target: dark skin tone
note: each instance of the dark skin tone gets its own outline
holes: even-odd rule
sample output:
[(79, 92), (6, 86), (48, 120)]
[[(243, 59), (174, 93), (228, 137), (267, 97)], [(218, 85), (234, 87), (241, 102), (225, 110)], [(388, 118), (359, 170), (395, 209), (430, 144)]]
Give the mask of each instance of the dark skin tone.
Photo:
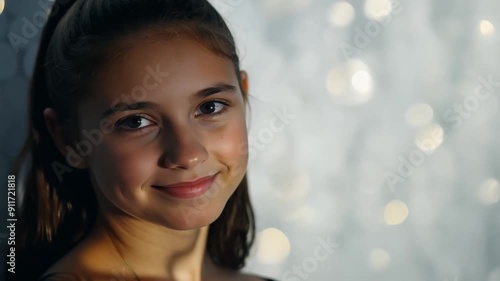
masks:
[[(247, 142), (245, 95), (248, 91), (247, 73), (241, 72), (241, 82), (237, 78), (232, 63), (215, 55), (198, 42), (187, 37), (178, 37), (173, 39), (138, 43), (128, 50), (126, 58), (106, 65), (99, 75), (99, 95), (81, 102), (78, 109), (80, 131), (99, 128), (99, 123), (104, 117), (118, 127), (103, 137), (74, 167), (89, 170), (99, 204), (99, 218), (91, 234), (45, 273), (70, 272), (91, 277), (92, 280), (135, 280), (134, 273), (142, 280), (171, 280), (182, 281), (219, 280), (263, 280), (257, 277), (222, 268), (213, 263), (206, 252), (207, 237), (209, 226), (220, 214), (245, 174), (248, 158), (244, 152)], [(213, 174), (217, 174), (211, 192), (191, 199), (176, 198), (158, 190), (155, 186), (188, 181)], [(64, 136), (64, 130), (57, 121), (57, 112), (48, 107), (44, 113), (47, 126), (56, 144), (64, 156), (67, 152), (65, 147), (71, 144)], [(119, 111), (102, 116), (124, 93), (130, 95), (138, 86), (145, 88), (142, 96), (136, 95), (132, 102), (147, 102), (147, 106)], [(147, 79), (147, 66), (161, 74)], [(186, 217), (185, 210), (194, 206), (199, 211)], [(205, 89), (211, 89), (203, 95), (197, 93)]]

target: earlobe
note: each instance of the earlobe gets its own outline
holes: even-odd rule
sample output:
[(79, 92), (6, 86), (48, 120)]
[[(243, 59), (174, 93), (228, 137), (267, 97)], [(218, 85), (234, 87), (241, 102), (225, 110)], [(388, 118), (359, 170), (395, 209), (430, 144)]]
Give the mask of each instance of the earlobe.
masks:
[[(68, 160), (69, 153), (76, 151), (71, 147), (73, 142), (68, 136), (67, 130), (59, 123), (58, 115), (56, 111), (52, 108), (46, 108), (43, 113), (45, 124), (50, 135), (55, 144), (59, 152)], [(77, 164), (69, 160), (68, 164), (75, 168), (82, 169), (87, 168), (87, 164), (83, 159), (83, 157), (79, 156), (80, 160)], [(65, 149), (69, 147), (72, 149)]]
[(246, 71), (241, 71), (240, 73), (242, 89), (244, 95), (247, 96), (248, 96), (249, 85), (248, 80), (248, 75)]

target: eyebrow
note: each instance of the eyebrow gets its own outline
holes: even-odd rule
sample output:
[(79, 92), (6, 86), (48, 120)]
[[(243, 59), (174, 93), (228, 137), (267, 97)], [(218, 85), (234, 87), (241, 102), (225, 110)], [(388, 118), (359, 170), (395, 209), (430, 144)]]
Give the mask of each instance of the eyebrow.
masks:
[[(202, 89), (194, 93), (189, 99), (193, 102), (197, 100), (202, 99), (215, 94), (221, 93), (234, 94), (236, 89), (235, 85), (226, 84), (228, 83), (219, 82), (209, 87)], [(158, 104), (153, 102), (146, 101), (144, 102), (140, 102), (128, 104), (120, 102), (110, 108), (106, 110), (101, 114), (101, 118), (105, 118), (116, 113), (121, 112), (134, 110), (138, 110), (152, 108), (159, 108)]]

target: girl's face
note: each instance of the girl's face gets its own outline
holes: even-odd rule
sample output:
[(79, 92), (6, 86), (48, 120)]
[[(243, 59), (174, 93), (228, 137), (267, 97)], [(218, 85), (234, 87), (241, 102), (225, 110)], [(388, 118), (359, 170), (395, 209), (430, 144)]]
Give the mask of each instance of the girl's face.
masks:
[[(125, 214), (173, 229), (183, 230), (196, 228), (210, 224), (219, 216), (228, 200), (243, 178), (247, 165), (247, 132), (245, 118), (245, 103), (232, 62), (217, 56), (197, 42), (186, 37), (179, 37), (174, 39), (134, 43), (124, 59), (107, 64), (97, 78), (99, 93), (93, 93), (93, 97), (83, 101), (78, 110), (81, 151), (86, 155), (83, 163), (87, 166), (97, 194), (102, 212)], [(160, 187), (190, 181), (214, 175), (214, 181), (208, 189), (186, 187), (168, 188)], [(242, 73), (243, 92), (247, 91), (246, 73)]]

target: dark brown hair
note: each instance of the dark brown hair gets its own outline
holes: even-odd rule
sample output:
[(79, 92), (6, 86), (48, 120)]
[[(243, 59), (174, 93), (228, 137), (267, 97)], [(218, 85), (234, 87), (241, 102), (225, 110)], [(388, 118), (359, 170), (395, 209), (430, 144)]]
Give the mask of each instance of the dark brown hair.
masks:
[[(29, 92), (29, 132), (23, 148), (15, 162), (12, 173), (21, 177), (24, 185), (23, 200), (19, 206), (20, 214), (16, 245), (17, 249), (16, 276), (19, 280), (35, 280), (87, 234), (96, 220), (97, 200), (86, 169), (72, 169), (62, 178), (55, 172), (66, 159), (57, 149), (44, 123), (43, 110), (48, 107), (54, 108), (58, 114), (59, 122), (68, 126), (76, 134), (78, 124), (75, 114), (77, 105), (90, 92), (92, 86), (91, 79), (100, 66), (117, 56), (116, 43), (127, 36), (142, 35), (160, 28), (175, 33), (185, 34), (195, 38), (216, 54), (232, 61), (242, 91), (238, 57), (233, 37), (220, 14), (205, 0), (56, 0), (51, 10), (40, 41)], [(207, 250), (213, 261), (221, 266), (232, 269), (242, 268), (254, 239), (254, 216), (248, 193), (246, 174), (235, 193), (231, 196), (219, 218), (211, 225), (208, 237)]]

